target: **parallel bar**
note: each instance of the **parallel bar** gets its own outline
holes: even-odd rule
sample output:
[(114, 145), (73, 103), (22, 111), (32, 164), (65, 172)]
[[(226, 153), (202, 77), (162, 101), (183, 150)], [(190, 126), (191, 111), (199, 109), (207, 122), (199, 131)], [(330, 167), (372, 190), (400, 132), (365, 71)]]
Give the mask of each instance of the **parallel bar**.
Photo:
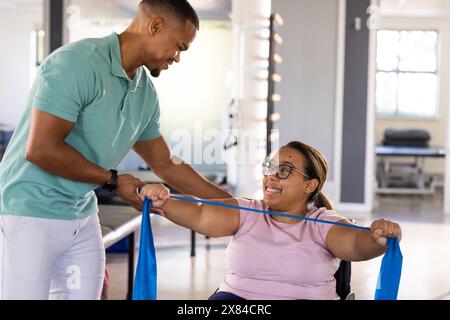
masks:
[(130, 300), (132, 299), (133, 286), (134, 278), (134, 260), (135, 240), (134, 232), (129, 235), (128, 261), (128, 286), (127, 299)]
[(192, 231), (191, 229), (191, 251), (190, 255), (191, 257), (195, 257), (196, 253), (196, 235), (195, 231)]

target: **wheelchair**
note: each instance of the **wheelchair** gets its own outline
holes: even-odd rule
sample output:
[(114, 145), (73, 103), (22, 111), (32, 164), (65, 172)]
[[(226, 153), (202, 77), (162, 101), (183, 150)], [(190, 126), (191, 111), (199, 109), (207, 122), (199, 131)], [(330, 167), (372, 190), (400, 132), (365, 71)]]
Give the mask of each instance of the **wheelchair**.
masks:
[(338, 269), (334, 275), (336, 282), (336, 291), (341, 300), (355, 300), (355, 294), (351, 290), (351, 284), (350, 286), (351, 278), (351, 262), (342, 260)]
[[(351, 290), (350, 281), (351, 283), (351, 262), (349, 261), (341, 260), (340, 265), (334, 276), (336, 280), (336, 291), (341, 300), (355, 300), (355, 294)], [(356, 224), (356, 220), (352, 218), (347, 218), (352, 224)]]

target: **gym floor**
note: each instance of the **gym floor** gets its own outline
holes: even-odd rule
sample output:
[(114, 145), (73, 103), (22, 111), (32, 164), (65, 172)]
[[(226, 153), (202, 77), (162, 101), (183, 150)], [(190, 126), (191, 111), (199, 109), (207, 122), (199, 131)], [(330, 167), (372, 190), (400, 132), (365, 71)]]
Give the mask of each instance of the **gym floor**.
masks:
[[(450, 220), (442, 216), (442, 193), (434, 196), (384, 196), (376, 198), (376, 207), (370, 219), (362, 219), (355, 217), (359, 225), (368, 226), (373, 219), (384, 218), (400, 222), (404, 236), (400, 246), (404, 257), (402, 276), (398, 299), (419, 300), (450, 300), (450, 246), (441, 244), (450, 244)], [(216, 290), (224, 275), (224, 249), (231, 238), (209, 239), (197, 234), (196, 258), (190, 258), (190, 231), (175, 225), (163, 218), (153, 219), (153, 228), (158, 264), (158, 300), (205, 300)], [(368, 300), (373, 299), (382, 257), (368, 261), (352, 263), (352, 278), (351, 285), (357, 299)], [(108, 299), (125, 299), (127, 289), (127, 255), (122, 253), (112, 253), (107, 255), (107, 268), (111, 281)]]

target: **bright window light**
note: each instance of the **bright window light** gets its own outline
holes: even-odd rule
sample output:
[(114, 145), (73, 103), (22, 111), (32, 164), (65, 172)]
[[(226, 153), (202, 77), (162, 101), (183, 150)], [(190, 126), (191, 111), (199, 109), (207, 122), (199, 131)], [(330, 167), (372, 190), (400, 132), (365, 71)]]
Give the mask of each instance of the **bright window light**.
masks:
[(377, 35), (377, 62), (376, 85), (376, 107), (378, 116), (424, 118), (433, 118), (438, 117), (438, 32), (434, 31), (406, 30), (378, 30)]

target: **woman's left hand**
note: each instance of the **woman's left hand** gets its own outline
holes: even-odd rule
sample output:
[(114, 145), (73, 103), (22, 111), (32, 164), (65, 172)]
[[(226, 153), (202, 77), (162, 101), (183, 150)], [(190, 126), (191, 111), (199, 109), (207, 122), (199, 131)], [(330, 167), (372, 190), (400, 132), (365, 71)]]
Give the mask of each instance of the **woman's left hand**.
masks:
[(370, 229), (371, 235), (374, 242), (382, 246), (387, 247), (387, 237), (397, 237), (399, 242), (401, 241), (402, 234), (401, 230), (400, 225), (391, 221), (383, 219), (379, 219), (381, 220), (376, 220), (372, 222)]

